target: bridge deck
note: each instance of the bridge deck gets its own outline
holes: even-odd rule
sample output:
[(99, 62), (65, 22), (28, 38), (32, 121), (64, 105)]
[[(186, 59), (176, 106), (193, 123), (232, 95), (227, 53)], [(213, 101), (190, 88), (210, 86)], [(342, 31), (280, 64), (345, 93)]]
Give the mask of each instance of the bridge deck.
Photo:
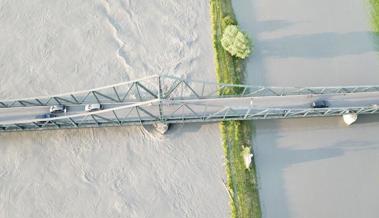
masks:
[[(35, 130), (67, 128), (94, 127), (117, 126), (141, 124), (152, 124), (157, 122), (176, 123), (199, 122), (211, 122), (227, 120), (281, 119), (286, 118), (304, 117), (325, 116), (339, 116), (349, 111), (355, 112), (359, 114), (368, 114), (379, 113), (379, 108), (373, 105), (379, 103), (379, 92), (357, 92), (359, 93), (325, 94), (322, 95), (316, 94), (256, 97), (246, 96), (237, 97), (233, 96), (193, 98), (186, 97), (181, 99), (177, 96), (162, 99), (158, 96), (140, 100), (116, 102), (107, 99), (107, 102), (101, 102), (104, 106), (104, 110), (90, 113), (84, 112), (85, 101), (79, 104), (69, 104), (67, 113), (57, 114), (57, 117), (48, 119), (36, 119), (36, 115), (49, 113), (49, 106), (41, 106), (31, 105), (0, 108), (0, 131), (12, 131)], [(322, 109), (314, 109), (310, 107), (311, 103), (320, 98), (325, 99), (330, 103), (330, 107)], [(97, 100), (94, 97), (91, 102), (96, 104)]]

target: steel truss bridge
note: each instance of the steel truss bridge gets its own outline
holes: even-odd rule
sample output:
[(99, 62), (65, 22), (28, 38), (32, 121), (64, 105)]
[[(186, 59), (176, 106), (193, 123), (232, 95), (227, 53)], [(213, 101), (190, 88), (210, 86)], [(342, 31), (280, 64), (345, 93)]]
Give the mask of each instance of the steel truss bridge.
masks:
[[(228, 84), (222, 84), (184, 79), (175, 77), (154, 75), (137, 80), (112, 85), (100, 88), (57, 95), (31, 98), (0, 101), (0, 131), (13, 131), (36, 130), (70, 128), (119, 126), (145, 124), (165, 123), (212, 122), (219, 121), (234, 120), (281, 119), (286, 118), (339, 116), (351, 112), (359, 114), (372, 114), (379, 113), (379, 90), (379, 86), (314, 87), (269, 87)], [(49, 113), (49, 108), (54, 105), (65, 105), (68, 109), (66, 113), (59, 113), (55, 118), (35, 118), (39, 115)], [(327, 99), (331, 104), (329, 108), (311, 108), (310, 103), (318, 99)], [(84, 105), (98, 103), (104, 106), (103, 110), (92, 112), (84, 112)], [(241, 93), (236, 95), (231, 93)]]

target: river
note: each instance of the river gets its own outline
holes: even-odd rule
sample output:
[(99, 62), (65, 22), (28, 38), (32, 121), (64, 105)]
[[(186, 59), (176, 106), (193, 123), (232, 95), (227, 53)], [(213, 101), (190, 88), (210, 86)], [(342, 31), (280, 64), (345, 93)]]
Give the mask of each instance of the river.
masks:
[[(274, 121), (256, 121), (253, 141), (263, 217), (277, 218), (348, 217), (377, 217), (379, 210), (375, 202), (379, 195), (378, 181), (379, 175), (379, 116), (362, 116), (356, 123), (349, 127), (345, 126), (340, 117), (284, 120)], [(379, 84), (379, 57), (374, 44), (374, 37), (370, 30), (369, 9), (365, 1), (349, 0), (321, 0), (317, 1), (305, 0), (289, 0), (285, 1), (269, 0), (242, 0), (232, 2), (240, 25), (254, 39), (255, 49), (247, 64), (247, 83), (269, 86), (326, 86)]]
[[(150, 133), (141, 127), (109, 128), (14, 133), (0, 134), (0, 218), (47, 217), (88, 217), (92, 218), (117, 217), (144, 218), (152, 217), (228, 217), (229, 211), (228, 195), (223, 183), (225, 176), (224, 160), (218, 124), (201, 125), (175, 125), (164, 138)], [(0, 85), (0, 98), (20, 98), (52, 94), (93, 88), (156, 74), (168, 74), (181, 77), (215, 81), (215, 73), (211, 40), (211, 30), (208, 1), (198, 0), (185, 1), (163, 0), (142, 0), (138, 1), (124, 0), (68, 0), (60, 1), (38, 0), (0, 0)]]

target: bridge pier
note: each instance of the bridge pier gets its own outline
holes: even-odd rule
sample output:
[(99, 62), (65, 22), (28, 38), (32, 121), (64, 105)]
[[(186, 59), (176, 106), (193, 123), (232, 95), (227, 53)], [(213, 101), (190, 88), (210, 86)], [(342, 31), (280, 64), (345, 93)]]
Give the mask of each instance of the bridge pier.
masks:
[(160, 122), (156, 122), (158, 123), (154, 123), (153, 126), (157, 132), (158, 132), (163, 135), (169, 130), (171, 124)]

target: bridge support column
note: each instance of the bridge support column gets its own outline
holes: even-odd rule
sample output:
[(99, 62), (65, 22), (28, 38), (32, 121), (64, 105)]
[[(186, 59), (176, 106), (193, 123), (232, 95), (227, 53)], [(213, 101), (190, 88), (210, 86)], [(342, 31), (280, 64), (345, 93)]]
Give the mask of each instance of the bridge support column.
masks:
[(164, 134), (169, 130), (170, 126), (170, 124), (161, 122), (156, 122), (158, 123), (153, 124), (153, 126), (156, 130), (158, 132), (163, 135)]

